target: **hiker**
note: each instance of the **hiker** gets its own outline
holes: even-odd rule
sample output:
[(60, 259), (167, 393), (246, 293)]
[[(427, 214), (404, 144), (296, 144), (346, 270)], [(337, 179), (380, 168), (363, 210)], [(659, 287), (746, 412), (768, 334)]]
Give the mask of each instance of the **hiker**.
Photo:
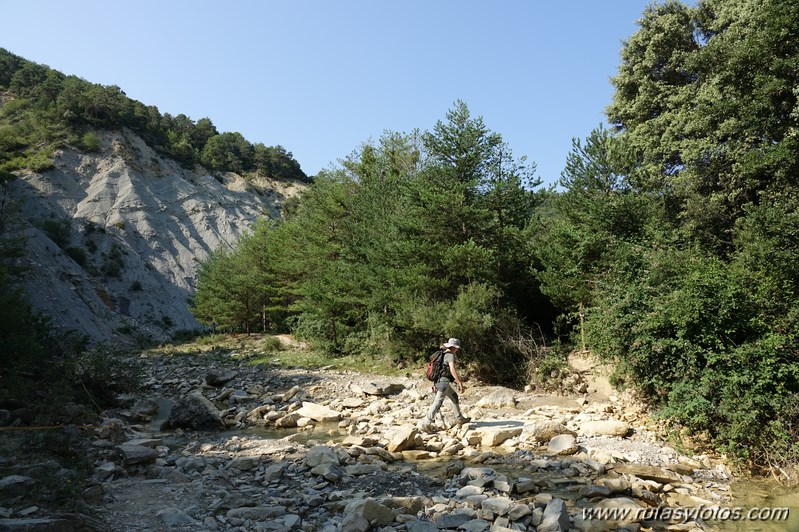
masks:
[(460, 349), (460, 341), (456, 338), (450, 338), (443, 344), (444, 356), (443, 361), (444, 367), (442, 375), (434, 385), (436, 392), (435, 398), (426, 416), (425, 421), (420, 427), (425, 430), (431, 430), (434, 422), (434, 417), (439, 410), (446, 396), (452, 401), (456, 416), (458, 426), (467, 423), (472, 420), (464, 415), (460, 412), (459, 397), (455, 390), (450, 384), (454, 380), (458, 387), (458, 391), (463, 392), (464, 387), (456, 368), (456, 355)]

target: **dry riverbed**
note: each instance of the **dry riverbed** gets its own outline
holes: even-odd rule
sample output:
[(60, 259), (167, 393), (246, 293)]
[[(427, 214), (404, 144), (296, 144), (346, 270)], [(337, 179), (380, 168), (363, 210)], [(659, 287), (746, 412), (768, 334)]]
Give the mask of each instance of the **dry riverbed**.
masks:
[(461, 403), (473, 422), (457, 427), (446, 402), (434, 433), (416, 429), (433, 396), (419, 369), (395, 378), (331, 369), (309, 371), (266, 363), (252, 364), (249, 353), (233, 351), (183, 355), (151, 354), (140, 358), (146, 377), (142, 393), (128, 399), (127, 408), (107, 412), (101, 426), (94, 428), (86, 453), (92, 471), (90, 483), (80, 488), (85, 505), (72, 515), (52, 515), (13, 496), (13, 484), (33, 481), (22, 474), (1, 479), (0, 530), (22, 530), (36, 521), (52, 530), (95, 529), (120, 530), (264, 530), (351, 531), (524, 530), (542, 532), (577, 530), (708, 530), (714, 524), (676, 509), (729, 506), (731, 474), (725, 465), (706, 456), (685, 456), (656, 437), (653, 422), (631, 401), (616, 396), (588, 357), (574, 356), (569, 395), (544, 395), (469, 382)]

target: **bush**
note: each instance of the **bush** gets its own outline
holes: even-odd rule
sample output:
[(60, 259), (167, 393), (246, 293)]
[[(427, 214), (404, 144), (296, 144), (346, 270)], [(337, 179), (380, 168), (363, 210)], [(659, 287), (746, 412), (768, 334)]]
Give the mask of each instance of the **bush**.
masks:
[(86, 132), (81, 138), (80, 143), (80, 147), (83, 151), (88, 152), (96, 152), (100, 151), (101, 145), (100, 139), (98, 137), (94, 132)]
[(794, 360), (797, 347), (791, 339), (782, 335), (772, 334), (754, 342), (747, 343), (728, 353), (715, 358), (702, 373), (698, 382), (683, 381), (674, 387), (668, 398), (665, 414), (680, 421), (693, 432), (704, 432), (722, 451), (751, 462), (763, 448), (786, 439), (796, 442), (799, 432), (798, 397), (799, 361)]
[(115, 405), (117, 397), (121, 394), (137, 390), (141, 383), (142, 370), (135, 360), (123, 352), (114, 350), (108, 346), (101, 345), (84, 351), (73, 359), (67, 361), (68, 376), (78, 397), (82, 396), (85, 401), (90, 401), (94, 405), (101, 408)]
[(76, 263), (81, 266), (86, 266), (87, 262), (87, 256), (83, 249), (74, 246), (70, 246), (65, 249), (65, 251), (70, 258)]
[(103, 263), (100, 270), (107, 276), (112, 277), (120, 277), (124, 264), (124, 260), (123, 255), (119, 247), (115, 242), (111, 247), (108, 252), (103, 253)]
[(48, 219), (41, 222), (40, 227), (43, 232), (47, 235), (50, 240), (58, 246), (63, 249), (70, 243), (71, 237), (71, 225), (69, 219), (54, 220), (56, 219)]
[(758, 302), (759, 285), (771, 282), (737, 265), (706, 256), (696, 250), (664, 250), (652, 252), (644, 258), (646, 265), (634, 278), (609, 283), (600, 300), (600, 306), (590, 311), (587, 326), (593, 349), (616, 362), (618, 381), (642, 390), (661, 410), (661, 414), (696, 434), (702, 434), (717, 448), (745, 461), (758, 460), (756, 449), (773, 449), (774, 442), (784, 441), (785, 435), (795, 433), (799, 422), (797, 415), (799, 387), (799, 342), (789, 331), (793, 327), (781, 323), (775, 328), (765, 317)]

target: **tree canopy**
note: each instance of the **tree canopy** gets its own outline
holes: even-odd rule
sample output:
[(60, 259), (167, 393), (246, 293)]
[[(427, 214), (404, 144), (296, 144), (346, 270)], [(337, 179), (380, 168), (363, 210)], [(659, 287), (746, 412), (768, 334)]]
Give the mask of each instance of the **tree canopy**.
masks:
[[(530, 255), (522, 241), (523, 230), (537, 205), (535, 167), (515, 158), (499, 134), (489, 131), (481, 119), (472, 117), (465, 103), (458, 100), (444, 121), (439, 121), (431, 132), (386, 132), (377, 143), (366, 143), (344, 161), (341, 168), (321, 173), (286, 219), (273, 227), (260, 227), (226, 258), (245, 261), (246, 249), (259, 249), (271, 282), (262, 286), (265, 314), (277, 308), (269, 302), (284, 301), (282, 323), (292, 324), (295, 332), (338, 352), (410, 358), (435, 345), (442, 335), (458, 335), (474, 349), (473, 362), (497, 369), (490, 361), (506, 348), (498, 343), (498, 330), (507, 323), (536, 313), (534, 298), (543, 299), (529, 270)], [(199, 317), (219, 321), (221, 315), (198, 310), (220, 285), (211, 282), (213, 270), (202, 273), (195, 306)], [(241, 326), (239, 318), (225, 322), (229, 326)]]

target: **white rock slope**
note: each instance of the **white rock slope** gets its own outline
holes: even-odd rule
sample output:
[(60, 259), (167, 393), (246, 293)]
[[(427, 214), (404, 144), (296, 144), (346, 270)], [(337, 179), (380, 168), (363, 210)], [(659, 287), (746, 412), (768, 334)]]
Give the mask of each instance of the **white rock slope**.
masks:
[(26, 237), (24, 284), (36, 309), (51, 317), (55, 326), (78, 331), (96, 341), (128, 341), (134, 339), (166, 339), (178, 330), (201, 327), (189, 312), (187, 300), (195, 291), (198, 267), (213, 249), (234, 244), (260, 216), (277, 217), (283, 200), (297, 192), (303, 184), (263, 180), (250, 184), (236, 174), (213, 175), (202, 169), (189, 170), (155, 152), (141, 138), (128, 131), (102, 133), (102, 151), (88, 154), (66, 149), (55, 154), (55, 169), (42, 173), (25, 173), (11, 186), (14, 201), (13, 230)]

